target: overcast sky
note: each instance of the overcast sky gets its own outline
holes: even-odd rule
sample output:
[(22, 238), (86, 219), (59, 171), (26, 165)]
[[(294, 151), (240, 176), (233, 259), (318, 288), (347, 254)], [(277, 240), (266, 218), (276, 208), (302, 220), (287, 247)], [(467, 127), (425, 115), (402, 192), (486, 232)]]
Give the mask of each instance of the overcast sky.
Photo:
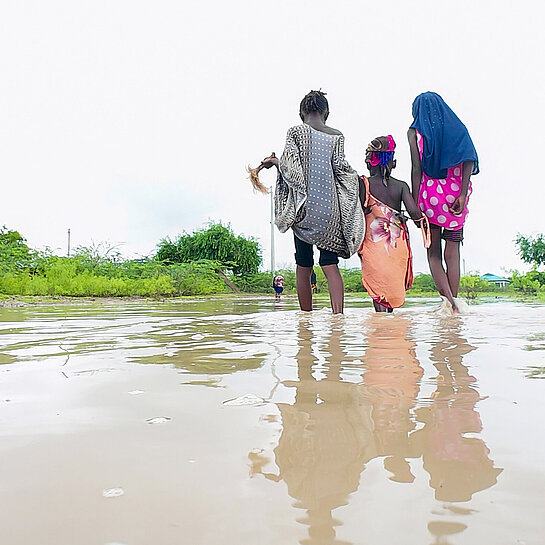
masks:
[[(479, 154), (481, 173), (474, 178), (463, 251), (467, 270), (501, 273), (502, 268), (523, 268), (512, 243), (516, 233), (544, 232), (545, 181), (540, 176), (545, 141), (543, 4), (537, 1), (366, 1), (199, 1), (18, 1), (2, 2), (0, 42), (1, 91), (0, 116), (1, 181), (0, 224), (20, 231), (34, 247), (50, 246), (60, 254), (66, 251), (66, 231), (71, 228), (73, 246), (102, 242), (121, 243), (124, 255), (150, 254), (160, 238), (199, 228), (210, 219), (230, 223), (235, 232), (258, 238), (264, 248), (265, 266), (269, 266), (269, 198), (253, 193), (245, 171), (247, 163), (255, 165), (272, 151), (281, 154), (287, 129), (298, 122), (298, 103), (310, 89), (326, 90), (331, 112), (329, 123), (345, 133), (347, 159), (358, 172), (364, 173), (363, 149), (374, 136), (392, 133), (398, 144), (396, 177), (409, 181), (410, 169), (406, 132), (411, 122), (411, 103), (419, 92), (438, 91), (468, 127)], [(293, 264), (292, 236), (277, 233), (277, 265)], [(412, 229), (416, 271), (428, 271), (417, 231)], [(261, 175), (266, 184), (275, 183), (272, 170)], [(356, 257), (347, 266), (358, 266)]]

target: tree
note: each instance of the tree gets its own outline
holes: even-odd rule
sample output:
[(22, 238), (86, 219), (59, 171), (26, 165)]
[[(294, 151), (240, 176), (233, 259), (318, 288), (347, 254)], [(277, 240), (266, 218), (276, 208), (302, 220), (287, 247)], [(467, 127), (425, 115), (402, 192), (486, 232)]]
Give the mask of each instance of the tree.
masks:
[(515, 240), (518, 247), (518, 253), (522, 260), (527, 263), (532, 264), (535, 269), (541, 265), (545, 265), (545, 235), (540, 234), (535, 237), (526, 237), (521, 234), (518, 234)]
[(261, 263), (261, 250), (257, 241), (251, 237), (235, 236), (230, 226), (225, 226), (220, 223), (211, 223), (191, 234), (185, 233), (181, 234), (173, 241), (169, 238), (162, 239), (157, 247), (156, 259), (166, 263), (188, 263), (200, 260), (206, 260), (218, 262), (226, 269), (230, 269), (236, 274), (247, 274), (256, 273)]
[(10, 230), (4, 225), (0, 230), (0, 271), (5, 273), (10, 272), (17, 272), (29, 268), (32, 260), (34, 256), (34, 252), (27, 246), (26, 240), (19, 232)]

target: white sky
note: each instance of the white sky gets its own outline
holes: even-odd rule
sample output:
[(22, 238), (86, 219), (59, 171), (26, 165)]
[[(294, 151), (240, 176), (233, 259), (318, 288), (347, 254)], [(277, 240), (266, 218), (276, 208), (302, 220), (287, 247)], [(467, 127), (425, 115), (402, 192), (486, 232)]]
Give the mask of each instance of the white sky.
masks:
[[(438, 91), (469, 128), (480, 157), (481, 173), (475, 177), (463, 251), (467, 270), (501, 273), (501, 268), (524, 268), (516, 255), (513, 240), (517, 232), (532, 234), (545, 231), (542, 209), (545, 198), (545, 183), (539, 175), (545, 141), (543, 4), (537, 0), (375, 1), (200, 1), (15, 1), (1, 3), (0, 62), (1, 77), (0, 132), (2, 198), (0, 202), (0, 223), (20, 231), (34, 248), (48, 246), (62, 253), (66, 251), (66, 230), (71, 229), (73, 246), (101, 242), (122, 243), (124, 255), (149, 254), (161, 237), (200, 227), (210, 219), (230, 222), (235, 232), (258, 237), (264, 249), (265, 267), (269, 266), (269, 198), (253, 194), (244, 167), (249, 163), (255, 165), (272, 151), (282, 152), (286, 130), (299, 122), (298, 105), (305, 92), (320, 87), (327, 92), (331, 110), (329, 123), (345, 133), (347, 158), (354, 168), (363, 174), (363, 149), (374, 136), (391, 133), (398, 143), (396, 176), (409, 181), (410, 170), (406, 131), (411, 121), (411, 102), (419, 92)], [(292, 237), (277, 233), (277, 265), (293, 264)], [(428, 271), (418, 232), (412, 230), (416, 271)], [(266, 184), (275, 182), (272, 170), (261, 175)], [(358, 266), (357, 257), (347, 266)]]

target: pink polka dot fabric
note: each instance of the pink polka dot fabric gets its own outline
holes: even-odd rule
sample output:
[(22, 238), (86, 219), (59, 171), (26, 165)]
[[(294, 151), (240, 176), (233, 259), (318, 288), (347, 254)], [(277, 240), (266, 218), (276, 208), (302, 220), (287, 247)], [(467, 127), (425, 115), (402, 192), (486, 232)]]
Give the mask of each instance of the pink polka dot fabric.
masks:
[[(422, 171), (422, 176), (418, 201), (418, 205), (421, 211), (427, 215), (430, 223), (452, 230), (457, 230), (462, 229), (468, 212), (467, 204), (472, 191), (471, 180), (469, 184), (465, 208), (461, 215), (455, 215), (450, 212), (449, 208), (459, 195), (461, 190), (462, 182), (462, 164), (448, 168), (446, 179), (435, 179), (431, 178)], [(423, 149), (423, 137), (417, 130), (416, 132), (420, 159), (422, 159)]]

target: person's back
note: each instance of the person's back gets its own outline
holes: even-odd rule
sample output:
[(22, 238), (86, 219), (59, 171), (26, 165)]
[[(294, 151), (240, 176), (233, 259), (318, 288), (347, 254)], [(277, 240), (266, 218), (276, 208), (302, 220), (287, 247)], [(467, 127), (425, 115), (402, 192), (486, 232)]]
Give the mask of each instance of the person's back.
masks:
[(375, 175), (368, 177), (370, 192), (375, 198), (397, 211), (401, 212), (403, 193), (409, 189), (408, 185), (404, 182), (390, 176), (387, 185), (385, 186), (379, 173)]
[(313, 245), (320, 251), (319, 263), (327, 278), (333, 313), (343, 312), (344, 292), (342, 278), (338, 269), (339, 257), (348, 258), (356, 252), (363, 236), (363, 217), (358, 198), (359, 177), (344, 158), (344, 138), (341, 132), (325, 125), (330, 109), (324, 93), (320, 91), (311, 91), (301, 100), (300, 115), (303, 124), (292, 127), (288, 130), (284, 151), (279, 159), (274, 156), (265, 159), (262, 164), (266, 169), (274, 165), (279, 169), (275, 194), (275, 223), (282, 233), (291, 228), (294, 235), (297, 287), (300, 309), (307, 311), (312, 310), (312, 293), (310, 277), (314, 263)]
[(479, 173), (479, 164), (477, 152), (467, 129), (463, 123), (438, 94), (431, 92), (426, 92), (416, 97), (413, 103), (413, 121), (407, 133), (411, 152), (413, 197), (417, 199), (419, 208), (425, 213), (431, 226), (431, 244), (428, 250), (428, 261), (433, 278), (439, 293), (449, 301), (454, 313), (459, 311), (458, 293), (460, 281), (460, 246), (464, 238), (464, 225), (468, 210), (467, 206), (469, 197), (472, 191), (470, 176)]
[(409, 235), (405, 219), (401, 211), (403, 203), (410, 216), (416, 221), (421, 220), (422, 216), (411, 196), (409, 186), (404, 182), (391, 177), (391, 172), (395, 165), (394, 155), (395, 143), (392, 136), (375, 138), (367, 148), (366, 161), (370, 174), (369, 178), (362, 176), (360, 192), (360, 197), (367, 227), (364, 240), (358, 252), (362, 261), (362, 283), (373, 300), (376, 312), (390, 312), (404, 303), (406, 290), (412, 283), (412, 260), (409, 242)]

